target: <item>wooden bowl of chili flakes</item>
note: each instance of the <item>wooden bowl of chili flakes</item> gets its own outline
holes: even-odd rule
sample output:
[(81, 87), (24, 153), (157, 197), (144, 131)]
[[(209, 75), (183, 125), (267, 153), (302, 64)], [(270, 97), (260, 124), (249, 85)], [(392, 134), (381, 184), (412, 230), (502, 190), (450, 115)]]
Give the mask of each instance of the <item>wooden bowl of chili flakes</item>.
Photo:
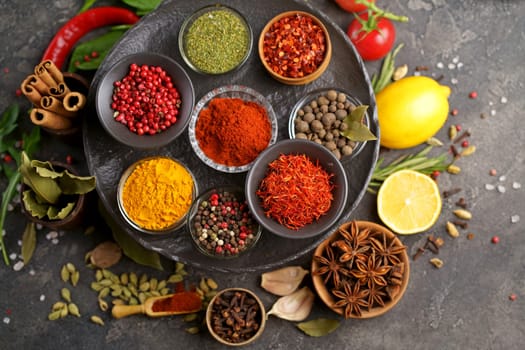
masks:
[(282, 83), (290, 85), (304, 85), (312, 82), (321, 76), (328, 67), (332, 54), (332, 46), (328, 31), (322, 22), (312, 14), (302, 11), (286, 11), (272, 18), (264, 27), (259, 37), (258, 46), (259, 56), (263, 65), (272, 77)]

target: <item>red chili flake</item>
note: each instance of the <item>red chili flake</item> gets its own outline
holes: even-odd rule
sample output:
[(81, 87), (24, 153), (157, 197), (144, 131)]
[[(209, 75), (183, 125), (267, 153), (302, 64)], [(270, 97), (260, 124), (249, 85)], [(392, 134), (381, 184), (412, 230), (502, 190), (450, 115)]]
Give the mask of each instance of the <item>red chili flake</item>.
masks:
[(22, 96), (22, 94), (23, 94), (21, 89), (19, 88), (17, 88), (15, 92), (15, 95), (18, 97)]
[(453, 116), (459, 115), (457, 114), (459, 113), (458, 109), (455, 108), (451, 110), (450, 114)]
[(500, 240), (498, 236), (493, 236), (491, 240), (492, 243), (494, 244), (498, 244)]
[(515, 301), (517, 299), (517, 295), (515, 293), (511, 293), (509, 296), (509, 300), (511, 301)]
[(329, 181), (333, 175), (326, 172), (320, 165), (313, 162), (305, 155), (291, 154), (289, 155), (281, 155), (268, 166), (269, 170), (256, 193), (261, 199), (265, 215), (274, 219), (282, 225), (292, 230), (297, 230), (304, 226), (313, 222), (329, 211), (333, 198), (332, 190), (334, 185)]
[(324, 59), (326, 54), (326, 38), (323, 29), (320, 24), (311, 17), (300, 14), (294, 14), (280, 19), (271, 25), (268, 31), (264, 34), (263, 49), (264, 59), (271, 69), (276, 73), (282, 76), (292, 78), (298, 78), (306, 76), (314, 72), (320, 66)]
[(464, 140), (461, 144), (462, 147), (465, 148), (469, 146), (469, 144), (468, 140)]
[(475, 91), (473, 91), (469, 93), (469, 98), (474, 99), (476, 99), (478, 97), (478, 93)]

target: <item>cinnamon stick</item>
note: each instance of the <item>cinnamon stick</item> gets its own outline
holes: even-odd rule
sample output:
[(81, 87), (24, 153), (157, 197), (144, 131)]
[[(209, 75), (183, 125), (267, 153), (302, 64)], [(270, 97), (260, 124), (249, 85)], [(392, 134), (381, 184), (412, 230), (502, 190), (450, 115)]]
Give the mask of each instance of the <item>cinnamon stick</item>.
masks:
[(53, 112), (62, 116), (71, 118), (76, 116), (76, 112), (66, 110), (64, 106), (62, 102), (62, 101), (55, 97), (51, 96), (43, 96), (41, 100), (41, 104), (42, 108), (48, 111)]
[[(45, 60), (36, 65), (34, 71), (37, 76), (41, 75), (46, 77), (49, 81), (48, 85), (51, 86), (57, 85), (65, 81), (62, 73), (54, 63), (53, 61), (49, 60)], [(46, 81), (45, 79), (42, 80)]]
[(39, 108), (34, 108), (31, 110), (30, 117), (31, 121), (36, 125), (48, 128), (48, 129), (59, 130), (67, 129), (72, 127), (73, 123), (71, 119), (63, 116), (54, 112)]
[(22, 92), (27, 98), (30, 102), (36, 106), (40, 107), (40, 101), (42, 97), (42, 94), (32, 82), (33, 81), (34, 81), (35, 76), (30, 75), (22, 82), (20, 88)]
[(66, 94), (70, 92), (69, 88), (67, 86), (63, 81), (62, 83), (59, 83), (55, 86), (50, 86), (48, 92), (49, 90), (49, 95), (50, 95), (59, 99), (63, 99)]
[(85, 95), (79, 92), (68, 92), (70, 93), (66, 94), (63, 100), (63, 105), (66, 110), (70, 112), (76, 112), (83, 108), (84, 107), (86, 103), (86, 99)]

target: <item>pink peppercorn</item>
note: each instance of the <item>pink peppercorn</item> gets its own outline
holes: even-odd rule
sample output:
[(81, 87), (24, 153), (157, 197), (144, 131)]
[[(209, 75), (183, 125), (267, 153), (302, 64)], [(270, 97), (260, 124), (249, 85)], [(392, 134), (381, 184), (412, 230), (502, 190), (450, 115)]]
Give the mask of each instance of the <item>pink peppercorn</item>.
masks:
[(500, 240), (498, 236), (493, 236), (491, 240), (492, 243), (494, 244), (498, 244)]
[(476, 99), (478, 97), (478, 93), (475, 91), (473, 91), (469, 93), (469, 98), (474, 99)]
[(509, 295), (509, 300), (511, 301), (515, 301), (517, 299), (517, 295), (514, 293), (513, 293)]
[(469, 142), (466, 140), (464, 140), (461, 144), (461, 146), (465, 148), (469, 146)]
[(451, 115), (454, 116), (458, 115), (458, 109), (455, 108), (451, 110)]

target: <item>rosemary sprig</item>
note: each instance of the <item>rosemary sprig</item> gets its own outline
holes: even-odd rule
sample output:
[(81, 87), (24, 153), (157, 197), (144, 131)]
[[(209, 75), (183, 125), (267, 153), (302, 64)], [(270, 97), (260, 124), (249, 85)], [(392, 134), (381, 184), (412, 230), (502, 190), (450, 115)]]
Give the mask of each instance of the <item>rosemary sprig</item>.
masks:
[(374, 92), (377, 94), (389, 84), (392, 82), (392, 77), (395, 70), (395, 58), (398, 53), (404, 45), (401, 42), (395, 49), (387, 54), (382, 63), (381, 69), (378, 75), (374, 74), (371, 81)]
[(384, 158), (380, 158), (376, 164), (367, 191), (374, 194), (377, 193), (377, 190), (388, 176), (400, 170), (407, 169), (418, 171), (424, 174), (429, 175), (436, 171), (445, 171), (449, 165), (446, 152), (436, 157), (427, 157), (428, 154), (432, 148), (432, 146), (428, 146), (416, 154), (410, 154), (404, 155), (396, 159), (386, 166), (382, 166), (384, 162)]

